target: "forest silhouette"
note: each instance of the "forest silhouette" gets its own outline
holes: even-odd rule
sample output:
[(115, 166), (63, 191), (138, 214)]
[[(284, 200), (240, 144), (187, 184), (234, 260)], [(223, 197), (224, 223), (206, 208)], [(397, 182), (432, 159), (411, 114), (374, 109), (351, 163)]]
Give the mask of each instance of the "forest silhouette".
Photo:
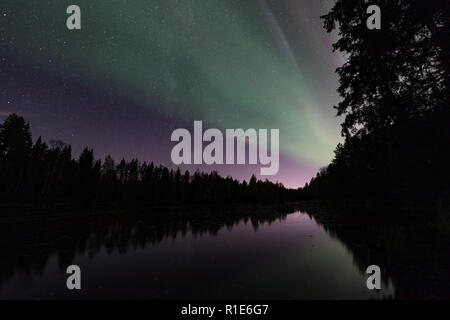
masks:
[(327, 199), (331, 198), (382, 199), (395, 202), (410, 201), (433, 201), (440, 197), (448, 197), (450, 188), (449, 152), (450, 130), (449, 88), (450, 82), (450, 2), (446, 0), (414, 1), (404, 0), (395, 1), (383, 0), (370, 2), (381, 7), (382, 25), (380, 30), (368, 30), (365, 22), (368, 16), (366, 12), (367, 3), (359, 0), (338, 0), (328, 14), (322, 17), (325, 29), (329, 32), (339, 30), (338, 40), (332, 47), (343, 53), (347, 60), (337, 71), (340, 85), (338, 91), (343, 100), (335, 107), (338, 116), (345, 116), (342, 126), (343, 143), (336, 147), (334, 160), (319, 172), (301, 191), (301, 199)]
[(223, 178), (216, 172), (206, 173), (175, 170), (162, 166), (157, 166), (153, 163), (139, 162), (136, 158), (129, 161), (122, 159), (117, 165), (110, 155), (103, 160), (96, 160), (92, 149), (85, 148), (77, 159), (73, 159), (71, 146), (59, 141), (50, 140), (50, 146), (39, 137), (33, 144), (29, 123), (22, 117), (11, 113), (0, 127), (0, 200), (8, 205), (61, 205), (81, 207), (115, 207), (131, 209), (157, 205), (196, 204), (248, 202), (278, 202), (293, 199), (295, 191), (287, 189), (280, 183), (259, 180), (253, 175), (249, 181), (240, 182), (230, 177)]

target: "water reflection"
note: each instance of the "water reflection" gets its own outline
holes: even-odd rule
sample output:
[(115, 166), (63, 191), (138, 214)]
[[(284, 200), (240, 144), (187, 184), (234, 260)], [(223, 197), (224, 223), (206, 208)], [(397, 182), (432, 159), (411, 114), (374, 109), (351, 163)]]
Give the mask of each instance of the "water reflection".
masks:
[[(398, 242), (393, 242), (392, 252), (387, 252), (385, 243), (391, 241), (390, 232), (396, 232), (396, 238), (401, 237), (396, 230), (376, 228), (373, 224), (351, 223), (339, 223), (329, 215), (311, 208), (275, 210), (270, 208), (244, 209), (203, 209), (192, 210), (165, 210), (137, 215), (95, 215), (84, 217), (36, 219), (32, 222), (12, 221), (0, 224), (0, 298), (117, 298), (184, 299), (188, 298), (281, 299), (344, 299), (391, 298), (404, 293), (397, 282), (402, 283), (392, 262)], [(76, 292), (65, 289), (65, 268), (71, 264), (78, 264), (83, 270), (83, 290)], [(381, 292), (367, 290), (365, 283), (365, 268), (371, 264), (379, 264), (384, 272)]]
[(302, 204), (301, 209), (314, 216), (330, 235), (340, 240), (352, 254), (355, 263), (361, 271), (368, 265), (374, 263), (379, 265), (384, 273), (395, 283), (395, 298), (400, 299), (450, 299), (450, 212), (448, 208), (426, 208), (370, 207), (358, 205), (340, 205), (332, 204)]

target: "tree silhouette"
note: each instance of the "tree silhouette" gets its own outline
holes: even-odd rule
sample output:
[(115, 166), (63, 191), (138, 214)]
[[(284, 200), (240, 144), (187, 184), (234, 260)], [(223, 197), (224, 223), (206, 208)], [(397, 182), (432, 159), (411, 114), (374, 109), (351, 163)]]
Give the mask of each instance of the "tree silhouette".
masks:
[(27, 164), (31, 154), (32, 142), (31, 137), (30, 126), (23, 118), (14, 114), (9, 116), (0, 127), (0, 178), (1, 176), (0, 183), (4, 197), (11, 200), (15, 200), (23, 185), (27, 168)]
[(320, 172), (301, 191), (303, 198), (323, 197), (380, 197), (392, 200), (411, 199), (431, 199), (447, 193), (450, 188), (450, 178), (448, 159), (444, 156), (450, 141), (449, 118), (449, 68), (450, 58), (449, 43), (450, 9), (448, 1), (436, 0), (427, 1), (381, 0), (371, 2), (380, 6), (382, 14), (382, 25), (380, 30), (368, 30), (365, 24), (367, 2), (355, 0), (338, 0), (328, 14), (323, 16), (324, 26), (328, 32), (339, 29), (339, 38), (332, 48), (344, 53), (347, 59), (343, 66), (337, 69), (340, 84), (338, 91), (343, 99), (336, 107), (337, 115), (346, 117), (341, 127), (345, 142), (337, 146), (334, 159), (327, 169)]

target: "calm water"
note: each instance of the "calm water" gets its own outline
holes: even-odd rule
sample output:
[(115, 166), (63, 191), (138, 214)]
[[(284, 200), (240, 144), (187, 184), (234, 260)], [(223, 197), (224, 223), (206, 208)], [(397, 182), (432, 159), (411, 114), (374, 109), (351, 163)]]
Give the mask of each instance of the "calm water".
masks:
[[(292, 210), (288, 213), (262, 212), (245, 213), (231, 210), (226, 212), (194, 213), (182, 213), (159, 215), (151, 214), (134, 217), (97, 216), (86, 218), (39, 218), (32, 222), (12, 221), (0, 225), (0, 298), (29, 298), (34, 299), (69, 298), (121, 298), (180, 299), (197, 298), (218, 299), (222, 298), (245, 299), (374, 299), (395, 298), (399, 291), (418, 290), (417, 288), (405, 288), (404, 279), (396, 277), (397, 264), (391, 261), (390, 253), (380, 246), (386, 238), (393, 243), (394, 257), (399, 254), (396, 239), (399, 229), (383, 228), (383, 241), (371, 241), (381, 233), (374, 233), (372, 227), (322, 222), (300, 210)], [(365, 268), (370, 264), (379, 264), (383, 272), (381, 292), (367, 290)], [(71, 264), (79, 265), (82, 270), (82, 291), (67, 291), (65, 268)], [(438, 286), (435, 293), (446, 295), (448, 291), (441, 279), (434, 279)], [(413, 273), (421, 269), (420, 265), (409, 270), (399, 262), (403, 274)], [(427, 276), (423, 269), (419, 280), (412, 283), (420, 286)], [(444, 267), (436, 260), (431, 267), (424, 263), (423, 268)], [(425, 287), (430, 291), (434, 282), (425, 283)]]

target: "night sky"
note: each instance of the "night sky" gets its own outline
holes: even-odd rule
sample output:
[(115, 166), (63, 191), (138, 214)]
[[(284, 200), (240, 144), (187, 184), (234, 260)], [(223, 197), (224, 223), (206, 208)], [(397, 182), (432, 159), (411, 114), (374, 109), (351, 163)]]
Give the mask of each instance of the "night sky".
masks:
[[(344, 62), (342, 56), (331, 51), (335, 36), (324, 32), (319, 16), (327, 12), (334, 1), (320, 0), (110, 0), (39, 0), (2, 0), (0, 4), (0, 122), (13, 112), (21, 115), (31, 122), (34, 140), (40, 135), (45, 140), (58, 139), (72, 145), (76, 157), (85, 146), (93, 148), (98, 159), (110, 154), (117, 160), (135, 158), (171, 167), (170, 152), (174, 143), (169, 140), (173, 130), (182, 127), (193, 131), (193, 120), (203, 120), (203, 128), (280, 128), (280, 169), (277, 175), (267, 177), (273, 181), (279, 181), (289, 187), (300, 187), (332, 159), (334, 148), (340, 140), (340, 121), (332, 107), (338, 102), (336, 68)], [(252, 173), (258, 174), (260, 165), (200, 166), (203, 171), (218, 170), (220, 174), (248, 180)], [(66, 8), (72, 4), (80, 5), (82, 13), (82, 30), (70, 31), (66, 28)], [(193, 172), (196, 166), (183, 166)]]

